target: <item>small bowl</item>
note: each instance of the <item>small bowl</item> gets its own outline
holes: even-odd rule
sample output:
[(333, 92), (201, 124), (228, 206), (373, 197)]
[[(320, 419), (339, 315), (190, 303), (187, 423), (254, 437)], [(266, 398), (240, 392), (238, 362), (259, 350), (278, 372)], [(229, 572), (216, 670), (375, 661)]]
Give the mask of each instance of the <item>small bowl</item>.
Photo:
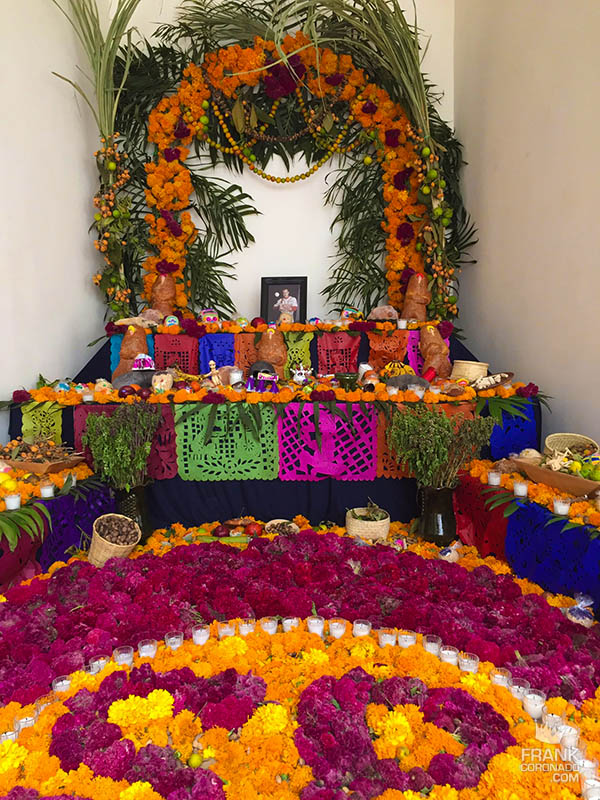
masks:
[(270, 529), (275, 525), (281, 523), (286, 523), (291, 526), (292, 530), (290, 535), (294, 535), (300, 533), (300, 528), (294, 523), (290, 520), (281, 518), (283, 519), (273, 519), (266, 523), (264, 529), (266, 533), (274, 532)]

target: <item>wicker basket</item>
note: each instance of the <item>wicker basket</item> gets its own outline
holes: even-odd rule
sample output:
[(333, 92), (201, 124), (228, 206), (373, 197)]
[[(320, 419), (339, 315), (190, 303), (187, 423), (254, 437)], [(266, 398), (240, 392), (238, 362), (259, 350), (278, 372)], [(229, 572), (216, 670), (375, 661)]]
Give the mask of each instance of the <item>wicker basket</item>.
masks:
[(554, 451), (562, 452), (567, 449), (572, 449), (576, 447), (592, 448), (595, 451), (600, 450), (599, 444), (589, 437), (581, 434), (571, 433), (555, 433), (548, 436), (545, 441), (545, 451), (548, 455)]
[(451, 380), (466, 380), (470, 382), (482, 377), (487, 376), (489, 364), (484, 362), (467, 361), (461, 360), (457, 360), (453, 362), (453, 367), (451, 375)]
[(140, 540), (141, 536), (141, 531), (137, 523), (134, 523), (137, 530), (137, 540), (131, 544), (120, 545), (109, 542), (101, 537), (97, 531), (97, 522), (108, 517), (115, 517), (131, 522), (131, 518), (118, 514), (108, 514), (100, 516), (96, 519), (93, 525), (93, 533), (88, 555), (89, 562), (98, 567), (102, 567), (110, 558), (117, 557), (128, 557)]
[(354, 536), (373, 541), (382, 541), (386, 539), (388, 535), (391, 521), (389, 515), (384, 519), (375, 521), (369, 521), (357, 519), (352, 515), (352, 510), (360, 514), (367, 512), (368, 508), (355, 508), (346, 512), (346, 527), (348, 534)]

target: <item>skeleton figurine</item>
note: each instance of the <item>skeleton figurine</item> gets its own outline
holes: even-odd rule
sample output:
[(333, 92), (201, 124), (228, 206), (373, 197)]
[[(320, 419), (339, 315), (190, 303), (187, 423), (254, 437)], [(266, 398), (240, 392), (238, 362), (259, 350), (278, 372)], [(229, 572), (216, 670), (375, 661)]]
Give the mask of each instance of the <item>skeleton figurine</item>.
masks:
[(313, 372), (312, 368), (306, 367), (302, 364), (294, 364), (292, 368), (292, 378), (293, 382), (301, 386), (306, 385), (309, 381), (310, 376)]
[(217, 368), (215, 360), (210, 360), (208, 366), (209, 364), (209, 373), (204, 377), (211, 382), (214, 387), (218, 387), (223, 385), (222, 381)]

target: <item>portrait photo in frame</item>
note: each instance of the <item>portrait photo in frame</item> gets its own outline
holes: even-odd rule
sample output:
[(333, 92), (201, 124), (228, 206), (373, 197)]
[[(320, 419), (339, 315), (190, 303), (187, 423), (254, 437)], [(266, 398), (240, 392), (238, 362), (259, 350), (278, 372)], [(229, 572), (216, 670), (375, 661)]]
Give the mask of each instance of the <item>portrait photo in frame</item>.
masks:
[(267, 323), (288, 322), (305, 322), (306, 318), (307, 294), (307, 276), (300, 277), (266, 277), (261, 279), (261, 316)]

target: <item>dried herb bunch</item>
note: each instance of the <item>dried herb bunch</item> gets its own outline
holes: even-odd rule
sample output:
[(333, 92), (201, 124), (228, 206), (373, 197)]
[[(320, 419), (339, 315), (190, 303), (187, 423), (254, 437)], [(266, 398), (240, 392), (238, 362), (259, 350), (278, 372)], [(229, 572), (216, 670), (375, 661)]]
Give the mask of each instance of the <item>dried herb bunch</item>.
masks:
[(112, 415), (102, 414), (88, 416), (86, 430), (82, 437), (82, 443), (90, 448), (96, 471), (100, 477), (115, 488), (129, 491), (134, 487), (143, 485), (147, 479), (147, 462), (153, 439), (161, 417), (160, 407), (146, 404), (121, 404)]
[(389, 446), (398, 461), (407, 467), (416, 479), (420, 487), (453, 488), (458, 484), (458, 473), (467, 462), (478, 455), (481, 449), (489, 440), (495, 423), (493, 419), (477, 416), (473, 419), (469, 419), (460, 414), (450, 418), (442, 410), (417, 404), (414, 409), (397, 409), (394, 413), (387, 432)]

